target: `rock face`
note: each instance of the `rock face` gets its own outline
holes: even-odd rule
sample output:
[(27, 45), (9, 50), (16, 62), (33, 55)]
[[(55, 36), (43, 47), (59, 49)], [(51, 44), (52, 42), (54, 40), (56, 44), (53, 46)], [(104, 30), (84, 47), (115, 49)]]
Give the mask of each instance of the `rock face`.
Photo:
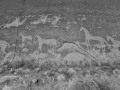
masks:
[[(87, 73), (91, 74), (99, 71), (92, 72), (83, 70), (86, 65), (88, 69), (96, 69), (98, 62), (102, 68), (102, 64), (107, 66), (106, 63), (112, 65), (111, 67), (112, 71), (115, 67), (119, 68), (120, 48), (120, 4), (119, 0), (101, 0), (103, 1), (97, 0), (0, 0), (0, 67), (0, 76), (4, 76), (4, 74), (9, 74), (11, 73), (17, 76), (18, 74), (22, 76), (24, 74), (29, 74), (32, 76), (31, 72), (33, 73), (37, 73), (38, 77), (42, 77), (43, 83), (42, 81), (43, 87), (46, 83), (50, 83), (51, 87), (56, 78), (54, 77), (60, 76), (58, 78), (61, 82), (55, 87), (57, 90), (57, 87), (69, 86), (67, 82), (71, 82), (78, 83), (78, 76), (84, 79), (84, 75)], [(32, 88), (36, 88), (38, 89), (42, 87), (40, 85), (32, 87), (33, 82), (26, 82), (30, 81), (28, 76), (26, 81), (26, 76), (25, 79), (20, 81), (20, 86), (14, 88), (24, 88), (29, 87), (28, 84)], [(78, 68), (79, 73), (84, 73), (77, 76), (76, 68), (72, 68), (76, 73), (72, 75), (73, 78), (69, 76), (70, 72), (63, 70), (70, 68), (74, 62), (77, 66), (73, 66)], [(39, 71), (44, 71), (41, 73), (48, 70), (53, 72), (50, 76), (44, 75), (38, 74)], [(1, 79), (0, 83), (4, 83), (9, 79), (10, 81), (10, 77), (6, 77), (0, 78)], [(84, 81), (90, 81), (92, 75), (88, 75), (88, 79), (86, 76)], [(6, 90), (9, 88), (13, 88), (7, 85), (2, 90)], [(67, 61), (69, 65), (64, 65)], [(49, 84), (43, 88), (49, 87)], [(61, 71), (57, 71), (60, 67)], [(17, 78), (11, 76), (12, 79)], [(104, 73), (100, 72), (101, 76)], [(9, 81), (8, 84), (12, 84)], [(62, 71), (61, 67), (64, 68)], [(84, 66), (79, 66), (82, 64)], [(88, 68), (90, 66), (92, 68)], [(53, 90), (55, 89), (50, 89)], [(96, 90), (98, 89), (93, 89)]]
[[(119, 32), (120, 34), (119, 27), (119, 11), (120, 7), (119, 6), (119, 2), (116, 0), (114, 2), (111, 0), (109, 2), (106, 0), (102, 1), (96, 0), (58, 0), (38, 0), (34, 1), (30, 0), (14, 0), (10, 1), (4, 0), (5, 1), (1, 1), (0, 6), (0, 39), (0, 51), (1, 59), (5, 59), (3, 58), (8, 54), (6, 53), (14, 52), (20, 55), (24, 56), (25, 54), (29, 55), (35, 52), (39, 55), (39, 53), (44, 53), (52, 55), (56, 55), (58, 53), (63, 53), (64, 51), (73, 52), (81, 52), (83, 51), (90, 55), (89, 52), (94, 57), (98, 56), (98, 53), (102, 57), (101, 53), (105, 52), (104, 56), (106, 57), (107, 55), (111, 56), (111, 52), (113, 55), (113, 53), (119, 57), (120, 37)], [(79, 42), (76, 45), (75, 42)], [(70, 42), (68, 43), (63, 43), (65, 42)]]

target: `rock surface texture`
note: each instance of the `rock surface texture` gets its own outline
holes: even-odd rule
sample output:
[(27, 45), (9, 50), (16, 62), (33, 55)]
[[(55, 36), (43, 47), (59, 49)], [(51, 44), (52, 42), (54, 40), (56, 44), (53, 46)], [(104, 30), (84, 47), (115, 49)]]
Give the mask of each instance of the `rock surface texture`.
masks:
[(120, 42), (120, 0), (0, 0), (0, 90), (120, 90), (120, 76)]

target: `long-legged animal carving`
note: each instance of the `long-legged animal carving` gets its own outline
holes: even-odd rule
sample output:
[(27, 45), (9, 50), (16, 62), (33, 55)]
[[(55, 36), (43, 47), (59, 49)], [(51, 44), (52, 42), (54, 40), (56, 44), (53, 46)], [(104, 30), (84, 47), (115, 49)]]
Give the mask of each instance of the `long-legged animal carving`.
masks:
[(111, 41), (113, 45), (114, 49), (120, 46), (120, 41), (116, 40), (112, 37), (107, 35), (106, 37), (108, 41)]
[(107, 44), (108, 44), (105, 39), (99, 36), (94, 36), (90, 34), (90, 33), (86, 28), (82, 27), (81, 26), (80, 31), (84, 31), (85, 33), (85, 42), (87, 43), (87, 47), (92, 46), (90, 44), (90, 40), (92, 40), (99, 41), (101, 46)]
[(0, 47), (3, 54), (6, 54), (6, 48), (9, 47), (10, 47), (10, 45), (7, 41), (1, 40), (0, 41)]

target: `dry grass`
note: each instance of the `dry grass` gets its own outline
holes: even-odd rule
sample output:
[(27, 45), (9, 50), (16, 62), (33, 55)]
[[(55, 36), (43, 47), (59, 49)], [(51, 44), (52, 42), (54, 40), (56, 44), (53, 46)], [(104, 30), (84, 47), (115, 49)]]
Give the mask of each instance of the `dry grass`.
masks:
[[(116, 73), (119, 72), (119, 60), (114, 61), (114, 63), (112, 60), (112, 63), (106, 62), (105, 63), (101, 62), (101, 67), (100, 64), (99, 66), (97, 60), (96, 62), (91, 60), (88, 59), (90, 58), (82, 58), (81, 62), (78, 63), (79, 59), (74, 61), (74, 56), (69, 63), (61, 63), (61, 60), (58, 64), (59, 58), (55, 59), (55, 58), (46, 59), (45, 58), (43, 62), (42, 59), (29, 58), (14, 58), (17, 60), (8, 61), (10, 60), (5, 61), (2, 65), (1, 63), (2, 73), (3, 75), (12, 74), (16, 73), (15, 72), (11, 73), (10, 69), (15, 70), (17, 70), (21, 68), (21, 71), (17, 71), (20, 73), (15, 74), (21, 76), (20, 72), (24, 76), (27, 74), (28, 74), (26, 70), (26, 69), (30, 70), (31, 79), (28, 78), (30, 77), (23, 77), (25, 78), (21, 80), (22, 81), (18, 80), (19, 84), (21, 83), (24, 86), (18, 87), (17, 86), (15, 90), (27, 90), (27, 88), (31, 88), (31, 90), (119, 90), (120, 77), (119, 76), (120, 73)], [(57, 79), (59, 75), (63, 75), (64, 79), (60, 80)], [(34, 83), (32, 81), (32, 76), (37, 79), (39, 80)], [(3, 85), (7, 82), (5, 81), (4, 80)], [(67, 61), (69, 61), (69, 58), (67, 58)], [(38, 71), (35, 71), (37, 67)], [(38, 77), (34, 76), (36, 75), (40, 76)], [(112, 73), (113, 71), (114, 73), (114, 74)], [(22, 82), (26, 81), (25, 82), (25, 83)], [(107, 74), (110, 73), (109, 75)], [(46, 75), (45, 73), (46, 71)], [(29, 79), (26, 79), (27, 78)], [(9, 85), (9, 82), (8, 83)]]

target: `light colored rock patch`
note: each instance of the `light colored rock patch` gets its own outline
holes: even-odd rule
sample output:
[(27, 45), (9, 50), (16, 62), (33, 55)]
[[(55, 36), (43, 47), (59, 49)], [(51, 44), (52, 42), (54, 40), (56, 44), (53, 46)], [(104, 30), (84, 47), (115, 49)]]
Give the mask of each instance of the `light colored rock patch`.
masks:
[(81, 60), (83, 62), (84, 62), (85, 56), (79, 53), (75, 52), (71, 53), (70, 53), (66, 55), (63, 59), (63, 63), (65, 63), (67, 60), (68, 64), (72, 65), (70, 64), (74, 63), (79, 64)]
[(16, 17), (16, 18), (13, 22), (5, 24), (4, 27), (5, 28), (9, 28), (15, 26), (13, 27), (17, 27), (20, 26), (24, 24), (26, 20), (26, 18), (24, 19), (20, 22), (20, 18), (18, 17)]

